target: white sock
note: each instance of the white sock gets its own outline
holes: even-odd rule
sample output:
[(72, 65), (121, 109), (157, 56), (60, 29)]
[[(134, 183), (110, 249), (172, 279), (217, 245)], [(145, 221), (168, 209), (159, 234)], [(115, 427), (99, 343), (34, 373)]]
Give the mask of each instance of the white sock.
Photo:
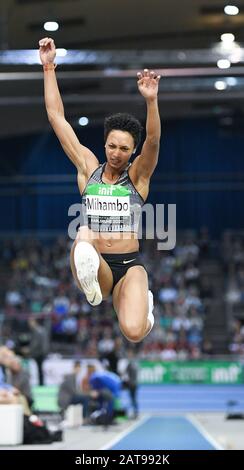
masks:
[(74, 262), (77, 272), (79, 269), (79, 264), (81, 259), (85, 252), (86, 255), (89, 254), (93, 261), (97, 273), (99, 268), (100, 263), (100, 259), (98, 254), (94, 247), (89, 243), (85, 241), (81, 241), (76, 244), (74, 251)]
[(154, 321), (155, 321), (153, 313), (154, 304), (153, 301), (153, 295), (151, 291), (149, 289), (148, 294), (148, 300), (149, 308), (148, 317), (147, 317), (151, 325), (150, 329), (148, 333), (151, 331), (154, 325)]

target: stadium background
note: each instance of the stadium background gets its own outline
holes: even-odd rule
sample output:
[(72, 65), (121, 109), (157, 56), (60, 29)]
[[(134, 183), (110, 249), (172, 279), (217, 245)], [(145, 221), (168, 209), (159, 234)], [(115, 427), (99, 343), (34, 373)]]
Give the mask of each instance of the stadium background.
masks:
[[(85, 307), (83, 296), (69, 295), (71, 276), (67, 262), (69, 243), (67, 236), (69, 206), (80, 201), (74, 168), (65, 155), (48, 124), (44, 107), (42, 76), (36, 50), (39, 38), (46, 35), (54, 37), (57, 47), (68, 49), (67, 56), (62, 51), (57, 58), (57, 73), (67, 118), (82, 141), (104, 162), (103, 130), (102, 125), (104, 117), (113, 112), (126, 111), (136, 115), (145, 126), (145, 106), (137, 91), (135, 77), (137, 71), (147, 66), (162, 72), (159, 101), (162, 124), (162, 136), (159, 163), (152, 180), (149, 203), (177, 204), (177, 245), (173, 253), (156, 252), (153, 242), (143, 242), (143, 248), (156, 301), (156, 323), (154, 334), (137, 350), (141, 371), (140, 410), (151, 413), (196, 411), (229, 412), (229, 406), (242, 413), (244, 334), (244, 275), (243, 191), (244, 187), (243, 46), (244, 3), (237, 1), (233, 2), (239, 7), (239, 15), (231, 16), (224, 14), (225, 1), (189, 0), (179, 4), (173, 1), (140, 1), (140, 13), (136, 2), (88, 1), (77, 0), (44, 2), (23, 0), (2, 1), (0, 49), (0, 105), (1, 111), (0, 142), (1, 264), (0, 271), (1, 321), (0, 342), (21, 349), (23, 336), (28, 335), (27, 320), (30, 315), (41, 319), (50, 338), (50, 354), (46, 361), (46, 387), (58, 385), (60, 376), (54, 378), (58, 362), (61, 376), (66, 370), (60, 358), (96, 359), (107, 355), (99, 351), (98, 343), (106, 339), (101, 332), (105, 325), (107, 338), (112, 342), (119, 333), (109, 302), (94, 314), (99, 328), (90, 342), (85, 338), (93, 313)], [(173, 392), (166, 387), (172, 383), (174, 395), (181, 394), (180, 385), (203, 383), (201, 399), (194, 405), (194, 397), (198, 389), (186, 388), (186, 401), (177, 408), (177, 399), (170, 404), (166, 397)], [(53, 405), (53, 388), (34, 389), (42, 411)], [(40, 287), (40, 276), (56, 281), (58, 287), (50, 288), (48, 298), (39, 298), (45, 290), (45, 283)], [(44, 20), (55, 19), (60, 23), (59, 31), (47, 33), (43, 30)], [(235, 34), (235, 42), (224, 43), (220, 38), (223, 33)], [(34, 289), (31, 295), (24, 284), (33, 269), (34, 277), (28, 287)], [(224, 69), (216, 65), (219, 59), (229, 59), (229, 67)], [(88, 126), (79, 126), (78, 121), (83, 115), (89, 119)], [(57, 262), (60, 256), (65, 265), (53, 268), (52, 261)], [(43, 402), (42, 394), (51, 396), (52, 405)], [(36, 371), (33, 363), (32, 384), (37, 386)], [(222, 399), (217, 392), (216, 385), (225, 387)], [(126, 343), (120, 349), (120, 357), (126, 358)], [(39, 270), (38, 263), (45, 264), (45, 274)], [(152, 389), (160, 397), (155, 405)], [(187, 306), (180, 313), (179, 305)], [(123, 399), (126, 407), (126, 393)]]

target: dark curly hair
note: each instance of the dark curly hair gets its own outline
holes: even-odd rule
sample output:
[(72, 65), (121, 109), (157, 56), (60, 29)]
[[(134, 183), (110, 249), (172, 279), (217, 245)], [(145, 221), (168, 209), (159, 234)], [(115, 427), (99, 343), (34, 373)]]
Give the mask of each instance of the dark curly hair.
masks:
[(107, 138), (109, 134), (112, 130), (119, 130), (129, 132), (133, 138), (135, 147), (139, 145), (141, 139), (142, 127), (139, 121), (133, 116), (129, 114), (125, 113), (117, 113), (106, 118), (104, 122), (104, 138), (106, 143)]

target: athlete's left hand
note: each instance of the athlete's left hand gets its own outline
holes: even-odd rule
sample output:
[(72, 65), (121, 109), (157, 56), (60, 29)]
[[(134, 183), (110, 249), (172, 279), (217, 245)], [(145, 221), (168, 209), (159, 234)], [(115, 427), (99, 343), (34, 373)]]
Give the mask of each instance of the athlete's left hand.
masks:
[(151, 71), (147, 69), (144, 69), (143, 73), (139, 72), (137, 74), (138, 80), (137, 85), (138, 83), (138, 88), (143, 97), (147, 100), (148, 99), (154, 99), (157, 97), (158, 91), (158, 86), (161, 76), (156, 74), (154, 71)]

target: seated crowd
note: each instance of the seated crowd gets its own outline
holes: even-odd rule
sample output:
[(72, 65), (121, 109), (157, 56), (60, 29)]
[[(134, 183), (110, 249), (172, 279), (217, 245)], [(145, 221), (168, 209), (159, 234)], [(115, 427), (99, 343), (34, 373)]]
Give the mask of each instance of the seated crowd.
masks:
[[(110, 298), (94, 309), (87, 303), (83, 295), (74, 284), (69, 265), (70, 240), (60, 238), (54, 242), (44, 243), (39, 240), (5, 242), (1, 257), (1, 263), (5, 268), (7, 283), (5, 290), (2, 331), (3, 340), (11, 340), (19, 352), (26, 351), (26, 346), (31, 337), (29, 318), (31, 316), (40, 321), (50, 339), (51, 351), (70, 352), (88, 357), (105, 357), (111, 353), (122, 354), (127, 342), (117, 340), (121, 335)], [(142, 243), (141, 257), (148, 271), (150, 288), (154, 295), (154, 303), (155, 327), (151, 333), (138, 347), (138, 354), (142, 357), (157, 357), (163, 359), (178, 359), (197, 358), (201, 356), (205, 310), (204, 306), (205, 298), (211, 295), (211, 289), (206, 278), (201, 278), (200, 257), (205, 256), (209, 241), (198, 239), (190, 234), (185, 236), (172, 252), (156, 251), (156, 240), (147, 240)]]

